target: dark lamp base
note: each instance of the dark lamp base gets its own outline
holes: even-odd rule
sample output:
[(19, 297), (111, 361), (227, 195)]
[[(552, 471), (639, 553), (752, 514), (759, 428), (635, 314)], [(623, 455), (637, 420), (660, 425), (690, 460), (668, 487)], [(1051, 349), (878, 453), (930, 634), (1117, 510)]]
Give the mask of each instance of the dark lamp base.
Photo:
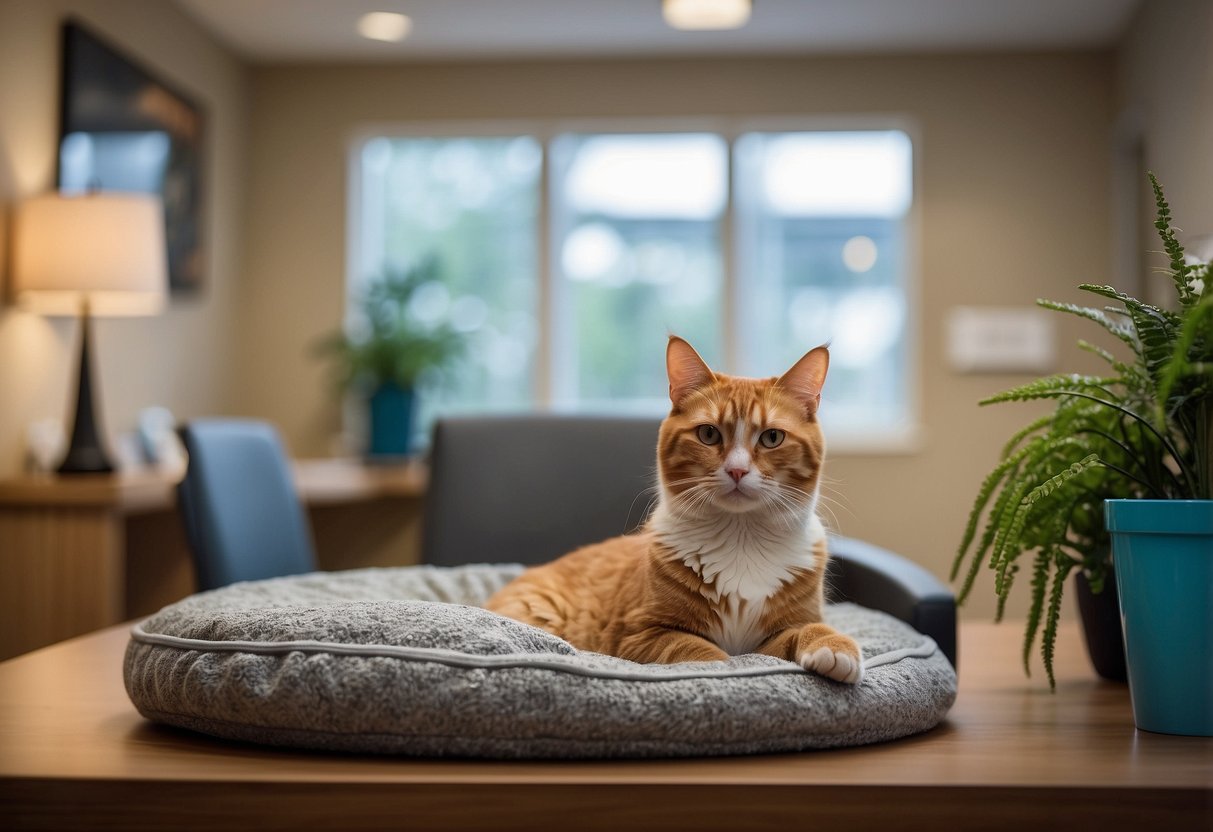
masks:
[(108, 473), (115, 471), (103, 448), (96, 447), (74, 447), (69, 450), (62, 463), (57, 469), (58, 474), (75, 474)]
[(104, 448), (103, 433), (96, 418), (91, 370), (90, 345), (91, 336), (90, 315), (87, 304), (82, 307), (81, 320), (81, 346), (78, 370), (76, 402), (71, 439), (67, 453), (57, 472), (62, 474), (108, 473), (114, 470)]

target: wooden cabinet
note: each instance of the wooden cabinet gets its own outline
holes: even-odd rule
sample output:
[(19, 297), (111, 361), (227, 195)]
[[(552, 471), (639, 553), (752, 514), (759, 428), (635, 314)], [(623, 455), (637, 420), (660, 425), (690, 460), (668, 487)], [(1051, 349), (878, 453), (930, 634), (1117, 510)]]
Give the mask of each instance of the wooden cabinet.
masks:
[[(0, 660), (151, 612), (194, 591), (193, 571), (175, 507), (175, 484), (170, 477), (155, 473), (111, 475), (24, 477), (0, 482)], [(295, 462), (296, 484), (309, 510), (320, 568), (329, 569), (399, 565), (418, 562), (421, 508), (428, 476), (422, 465), (370, 467), (353, 460), (306, 460)]]

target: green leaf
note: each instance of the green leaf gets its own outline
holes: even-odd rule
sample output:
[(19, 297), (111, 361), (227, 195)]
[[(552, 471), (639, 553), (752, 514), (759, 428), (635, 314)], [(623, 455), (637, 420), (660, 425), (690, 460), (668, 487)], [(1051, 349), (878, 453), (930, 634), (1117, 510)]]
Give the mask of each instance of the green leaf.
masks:
[(316, 345), (317, 352), (330, 359), (337, 369), (336, 375), (343, 387), (364, 384), (371, 387), (390, 382), (406, 388), (412, 387), (427, 369), (441, 367), (453, 361), (461, 354), (465, 344), (465, 337), (444, 320), (435, 321), (419, 320), (411, 311), (416, 293), (429, 285), (442, 282), (437, 260), (429, 256), (408, 269), (389, 272), (368, 280), (366, 287), (356, 301), (359, 314), (357, 325), (326, 337)]
[(1080, 289), (1123, 303), (1132, 323), (1138, 345), (1137, 353), (1143, 364), (1147, 376), (1157, 385), (1163, 367), (1170, 357), (1176, 329), (1181, 325), (1181, 319), (1176, 314), (1143, 302), (1109, 286), (1090, 284), (1080, 284)]
[(1155, 198), (1157, 210), (1157, 218), (1154, 224), (1158, 232), (1169, 260), (1171, 277), (1176, 287), (1178, 298), (1182, 306), (1189, 306), (1194, 302), (1196, 295), (1191, 282), (1191, 267), (1186, 263), (1185, 252), (1175, 236), (1170, 224), (1170, 209), (1161, 186), (1152, 171), (1148, 175)]
[(1058, 490), (1068, 482), (1088, 470), (1102, 464), (1097, 455), (1091, 454), (1079, 462), (1074, 463), (1067, 468), (1031, 489), (1023, 498), (1013, 517), (1006, 533), (1002, 539), (1002, 544), (995, 553), (996, 591), (1000, 591), (1006, 580), (1007, 571), (1014, 558), (1019, 554), (1018, 543), (1029, 513), (1036, 504)]
[(1074, 315), (1094, 321), (1110, 333), (1125, 343), (1136, 352), (1137, 346), (1132, 327), (1124, 323), (1115, 321), (1108, 317), (1104, 311), (1068, 303), (1057, 302), (1044, 299), (1037, 299), (1036, 303), (1041, 307)]
[(1114, 377), (1104, 377), (1070, 374), (1049, 376), (981, 400), (978, 404), (985, 405), (1013, 401), (1026, 401), (1077, 392), (1106, 391), (1108, 387), (1120, 383), (1121, 379)]
[(1077, 288), (1112, 300), (1116, 300), (1124, 304), (1130, 315), (1135, 310), (1147, 313), (1166, 321), (1172, 325), (1177, 325), (1180, 320), (1178, 315), (1139, 300), (1108, 285), (1083, 283)]
[(952, 567), (950, 579), (954, 581), (964, 556), (975, 536), (980, 516), (997, 486), (1007, 473), (1017, 466), (1032, 450), (1032, 445), (1022, 449), (1010, 458), (1003, 461), (992, 471), (987, 476), (979, 489), (978, 494), (971, 509), (962, 540)]
[(1074, 566), (1074, 562), (1056, 553), (1054, 560), (1056, 567), (1046, 615), (1046, 622), (1041, 642), (1042, 657), (1051, 690), (1056, 689), (1053, 661), (1059, 616), (1065, 581)]
[(1080, 349), (1098, 356), (1104, 360), (1116, 370), (1122, 382), (1129, 380), (1138, 381), (1142, 375), (1137, 368), (1118, 359), (1108, 350), (1081, 339), (1076, 343)]
[(1054, 419), (1054, 414), (1049, 414), (1039, 418), (1014, 434), (1012, 436), (1003, 447), (1000, 453), (1000, 459), (1005, 460), (1009, 457), (1014, 449), (1028, 436), (1048, 426)]
[(1031, 581), (1032, 599), (1026, 629), (1022, 653), (1022, 658), (1025, 674), (1030, 676), (1030, 655), (1040, 623), (1048, 583), (1049, 567), (1053, 560), (1052, 549), (1042, 549), (1037, 552), (1033, 567), (1033, 576)]
[(1195, 354), (1209, 353), (1213, 360), (1213, 350), (1207, 346), (1199, 350), (1193, 350), (1200, 338), (1213, 342), (1213, 338), (1210, 334), (1213, 329), (1213, 294), (1206, 294), (1190, 308), (1172, 351), (1161, 374), (1158, 386), (1158, 420), (1160, 424), (1165, 423), (1165, 408), (1177, 382), (1182, 378), (1189, 375), (1208, 376), (1212, 374), (1203, 361), (1192, 362), (1190, 358)]

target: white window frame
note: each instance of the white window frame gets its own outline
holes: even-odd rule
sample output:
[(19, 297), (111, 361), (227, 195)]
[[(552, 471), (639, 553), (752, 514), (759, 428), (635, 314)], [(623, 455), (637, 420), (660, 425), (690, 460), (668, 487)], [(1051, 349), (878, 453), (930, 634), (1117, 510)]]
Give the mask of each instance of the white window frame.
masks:
[(735, 144), (742, 135), (753, 133), (899, 130), (911, 140), (911, 203), (903, 219), (905, 254), (902, 270), (906, 309), (903, 368), (907, 375), (905, 426), (851, 434), (838, 426), (828, 429), (829, 454), (855, 456), (915, 454), (922, 449), (921, 397), (922, 383), (920, 252), (920, 132), (915, 121), (903, 115), (861, 114), (855, 115), (644, 118), (598, 118), (513, 120), (447, 120), (364, 123), (347, 137), (347, 191), (346, 283), (347, 315), (352, 294), (366, 278), (361, 263), (361, 152), (366, 143), (374, 139), (531, 137), (542, 147), (536, 229), (539, 333), (534, 355), (534, 398), (538, 410), (556, 410), (554, 382), (562, 368), (555, 353), (556, 333), (567, 324), (558, 313), (564, 285), (557, 272), (559, 235), (554, 232), (550, 147), (553, 140), (563, 134), (712, 133), (725, 140), (728, 188), (720, 222), (722, 278), (721, 342), (726, 365), (719, 370), (735, 375), (744, 362), (735, 311), (742, 302), (742, 257), (735, 240), (734, 218), (737, 183)]

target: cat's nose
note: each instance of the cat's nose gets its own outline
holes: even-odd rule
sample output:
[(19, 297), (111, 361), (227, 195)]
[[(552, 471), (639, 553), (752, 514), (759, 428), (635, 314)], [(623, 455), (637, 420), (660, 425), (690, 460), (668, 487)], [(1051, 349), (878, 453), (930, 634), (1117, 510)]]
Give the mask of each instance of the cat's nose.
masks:
[(739, 482), (748, 472), (748, 469), (738, 468), (729, 468), (725, 470), (735, 483)]

